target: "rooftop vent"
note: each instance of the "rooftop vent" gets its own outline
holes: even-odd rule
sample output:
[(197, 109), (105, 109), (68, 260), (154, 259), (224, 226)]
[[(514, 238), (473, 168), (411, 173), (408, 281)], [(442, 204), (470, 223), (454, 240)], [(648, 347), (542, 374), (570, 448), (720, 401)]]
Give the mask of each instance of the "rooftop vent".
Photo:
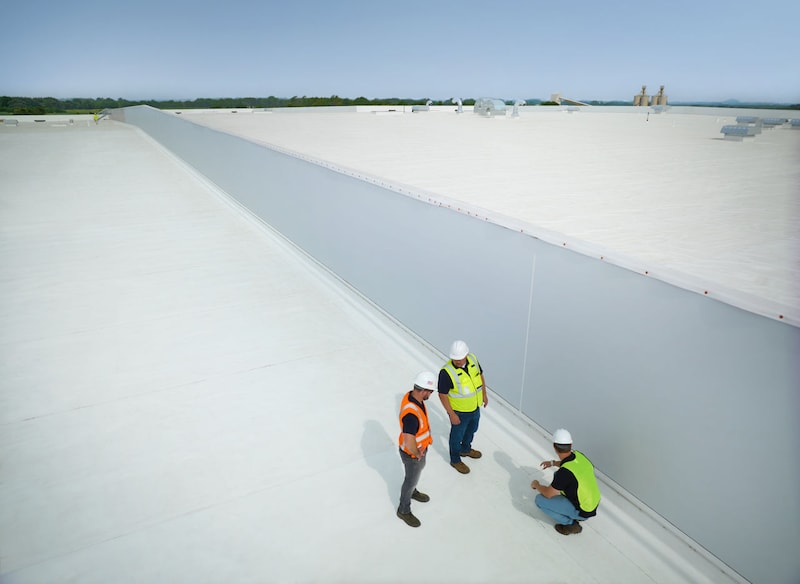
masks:
[(488, 117), (505, 116), (507, 109), (504, 101), (496, 98), (487, 98), (478, 98), (475, 102), (474, 109), (474, 113)]

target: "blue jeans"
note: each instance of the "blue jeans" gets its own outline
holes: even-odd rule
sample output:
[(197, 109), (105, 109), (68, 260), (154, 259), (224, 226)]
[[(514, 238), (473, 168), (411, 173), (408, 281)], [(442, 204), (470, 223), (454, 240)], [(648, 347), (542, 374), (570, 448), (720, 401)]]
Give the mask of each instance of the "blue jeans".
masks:
[(479, 426), (480, 412), (480, 408), (476, 408), (473, 412), (455, 412), (460, 419), (460, 423), (456, 425), (451, 425), (449, 440), (450, 461), (454, 464), (460, 462), (462, 453), (467, 453), (471, 450), (473, 438)]
[(537, 494), (535, 501), (536, 505), (559, 524), (568, 525), (572, 524), (573, 520), (581, 521), (585, 519), (568, 499), (562, 495), (557, 495), (551, 498), (548, 498), (541, 494)]
[(411, 512), (410, 504), (412, 495), (415, 489), (425, 465), (427, 452), (420, 458), (413, 458), (401, 449), (399, 450), (405, 471), (405, 478), (401, 488), (398, 512), (405, 514)]

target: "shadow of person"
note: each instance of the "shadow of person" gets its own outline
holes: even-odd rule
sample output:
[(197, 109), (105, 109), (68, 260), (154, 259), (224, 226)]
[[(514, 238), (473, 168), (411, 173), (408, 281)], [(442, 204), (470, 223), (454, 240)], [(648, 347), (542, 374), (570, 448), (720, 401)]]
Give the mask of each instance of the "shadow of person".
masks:
[(495, 461), (509, 473), (508, 486), (513, 505), (517, 510), (538, 520), (544, 520), (545, 516), (535, 504), (536, 491), (531, 488), (531, 482), (535, 479), (543, 480), (543, 474), (541, 470), (535, 467), (517, 466), (507, 453), (497, 450), (494, 454)]
[(388, 497), (395, 507), (404, 476), (403, 466), (399, 456), (396, 441), (392, 439), (381, 424), (375, 420), (365, 420), (361, 442), (361, 446), (365, 461), (372, 468), (382, 477), (386, 484)]

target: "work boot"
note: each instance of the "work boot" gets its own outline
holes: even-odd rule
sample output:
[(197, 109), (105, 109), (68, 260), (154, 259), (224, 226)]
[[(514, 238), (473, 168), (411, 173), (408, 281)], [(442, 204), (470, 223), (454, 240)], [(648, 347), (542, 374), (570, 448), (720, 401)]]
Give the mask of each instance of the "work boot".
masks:
[(408, 525), (412, 527), (420, 527), (421, 523), (418, 518), (415, 517), (411, 512), (407, 513), (401, 513), (398, 509), (397, 516), (401, 519)]
[(555, 530), (562, 535), (577, 534), (582, 532), (582, 527), (578, 521), (573, 521), (572, 523), (567, 525), (561, 524), (555, 524)]
[(423, 502), (423, 503), (427, 502), (431, 499), (430, 498), (427, 494), (420, 492), (419, 491), (415, 489), (412, 494), (411, 498), (419, 502)]
[(464, 474), (466, 474), (470, 472), (469, 468), (464, 462), (460, 461), (456, 463), (451, 463), (451, 466), (456, 469), (459, 473)]
[(481, 458), (482, 454), (479, 450), (472, 449), (468, 452), (459, 454), (462, 456), (471, 457), (469, 458), (477, 459)]

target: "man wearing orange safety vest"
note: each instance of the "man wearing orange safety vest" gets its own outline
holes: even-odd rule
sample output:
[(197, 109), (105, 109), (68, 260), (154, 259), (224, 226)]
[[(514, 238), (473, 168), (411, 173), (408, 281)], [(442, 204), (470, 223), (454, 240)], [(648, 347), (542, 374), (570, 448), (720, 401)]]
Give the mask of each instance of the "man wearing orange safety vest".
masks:
[(399, 505), (396, 515), (411, 527), (419, 527), (422, 523), (411, 512), (411, 499), (421, 502), (428, 502), (431, 497), (415, 489), (422, 471), (425, 466), (427, 449), (433, 443), (426, 408), (424, 403), (437, 388), (436, 374), (427, 371), (417, 374), (412, 390), (403, 397), (400, 408), (399, 418), (401, 431), (398, 439), (400, 456), (405, 470), (405, 478), (401, 488)]

